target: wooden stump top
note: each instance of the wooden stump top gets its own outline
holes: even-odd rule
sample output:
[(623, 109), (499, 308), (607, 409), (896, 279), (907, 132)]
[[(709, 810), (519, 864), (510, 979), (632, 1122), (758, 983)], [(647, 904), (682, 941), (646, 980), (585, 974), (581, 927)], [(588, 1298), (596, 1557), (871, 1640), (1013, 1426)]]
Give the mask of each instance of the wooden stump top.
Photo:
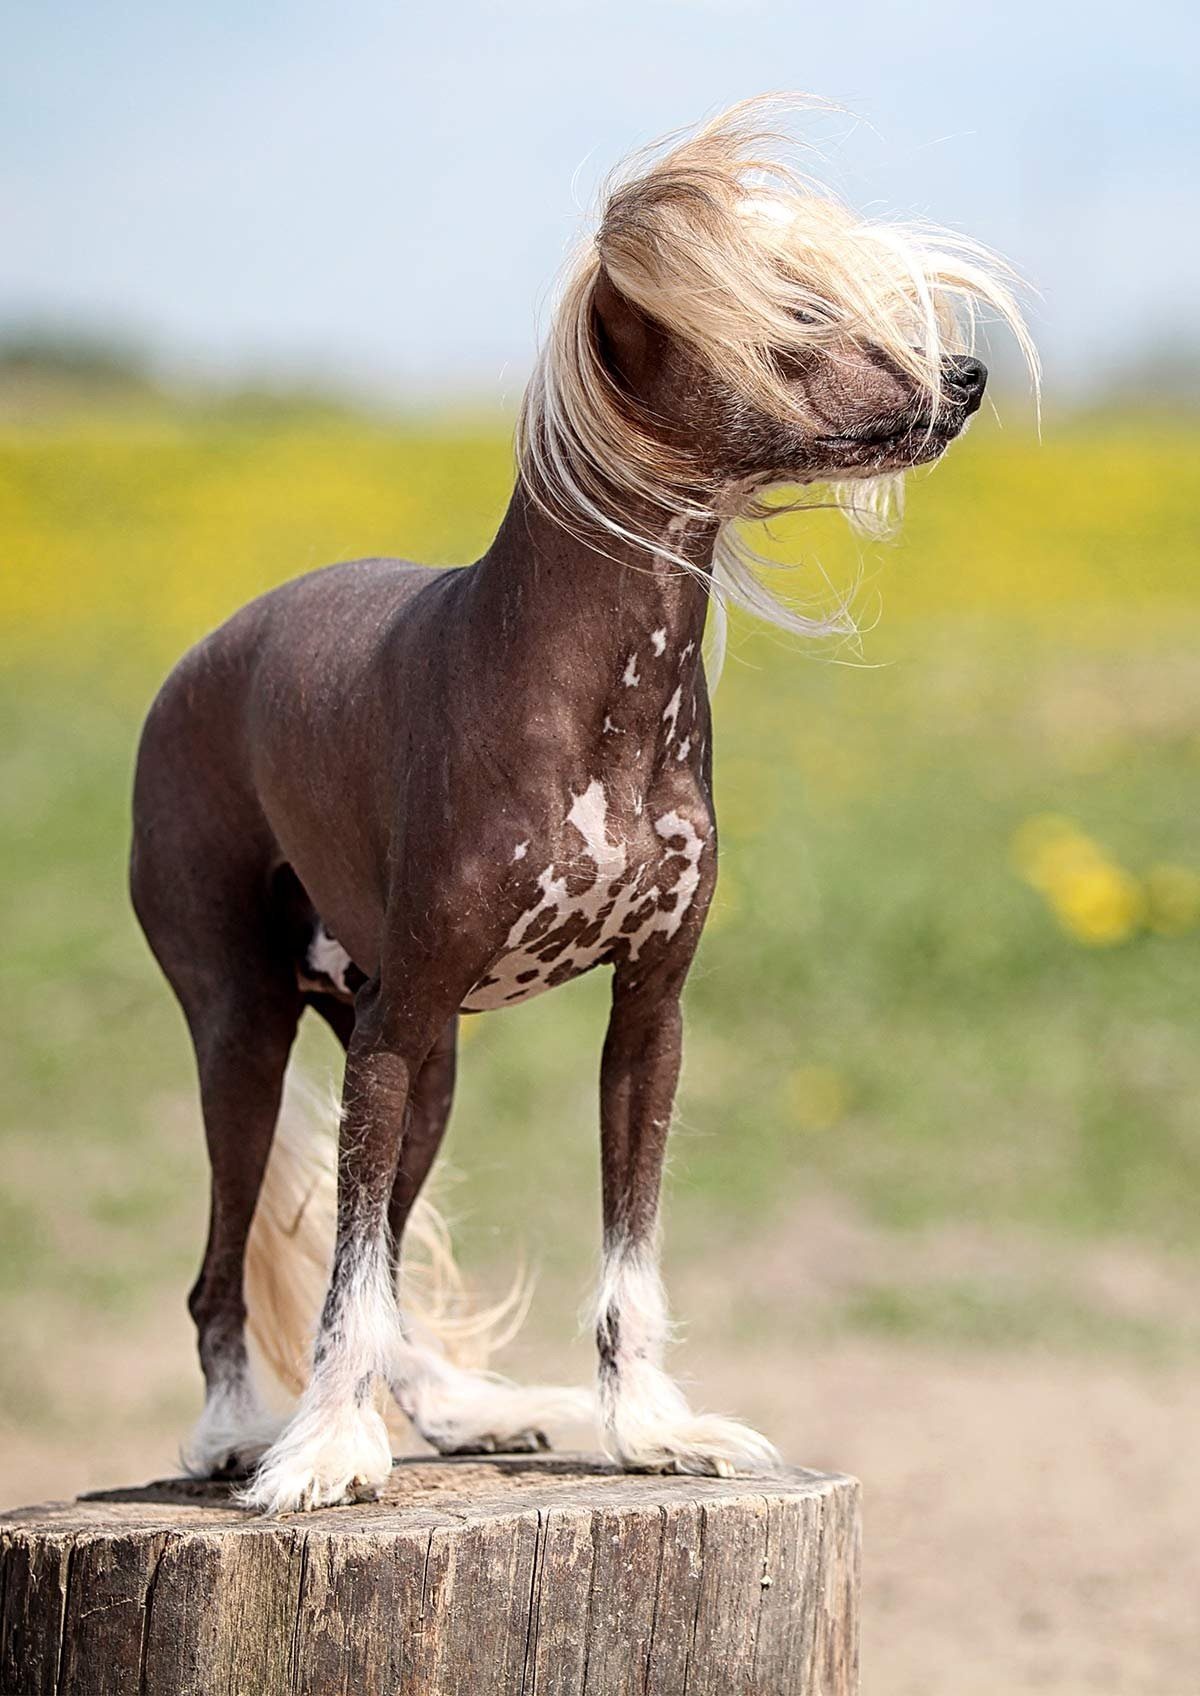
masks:
[(318, 1696), (402, 1696), (565, 1695), (714, 1696), (850, 1696), (857, 1688), (858, 1489), (850, 1478), (801, 1470), (729, 1480), (630, 1475), (590, 1457), (554, 1456), (399, 1460), (380, 1502), (265, 1520), (240, 1508), (227, 1486), (176, 1479), (0, 1514), (0, 1693), (9, 1696)]

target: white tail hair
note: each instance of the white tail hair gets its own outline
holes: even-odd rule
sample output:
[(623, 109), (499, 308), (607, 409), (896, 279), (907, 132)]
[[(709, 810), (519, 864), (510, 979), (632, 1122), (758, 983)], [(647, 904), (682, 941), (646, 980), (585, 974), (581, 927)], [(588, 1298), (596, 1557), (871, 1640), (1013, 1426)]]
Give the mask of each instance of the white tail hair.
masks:
[[(337, 1104), (307, 1080), (291, 1073), (246, 1252), (244, 1282), (247, 1310), (247, 1339), (256, 1381), (271, 1400), (293, 1399), (303, 1391), (309, 1376), (313, 1339), (330, 1276), (336, 1215)], [(448, 1226), (433, 1203), (421, 1196), (414, 1207), (404, 1233), (401, 1302), (407, 1333), (429, 1344), (456, 1365), (478, 1370), (517, 1333), (527, 1314), (532, 1289), (520, 1274), (507, 1295), (493, 1306), (475, 1307), (454, 1256)]]
[[(817, 102), (802, 96), (764, 96), (738, 104), (695, 131), (638, 153), (604, 185), (598, 226), (567, 266), (548, 336), (524, 397), (518, 433), (520, 471), (530, 495), (567, 526), (586, 524), (693, 572), (695, 565), (663, 542), (670, 521), (717, 524), (714, 607), (727, 600), (785, 629), (809, 636), (854, 628), (844, 600), (831, 613), (805, 612), (763, 582), (767, 561), (749, 543), (743, 523), (806, 504), (771, 502), (762, 487), (747, 491), (737, 505), (688, 454), (661, 441), (637, 415), (606, 369), (593, 326), (593, 298), (602, 267), (622, 296), (690, 346), (712, 372), (775, 419), (792, 417), (796, 403), (779, 356), (828, 347), (847, 337), (885, 352), (936, 409), (945, 355), (973, 350), (979, 321), (988, 314), (1010, 329), (1037, 391), (1039, 360), (1016, 299), (1017, 277), (1005, 262), (967, 237), (928, 223), (863, 218), (788, 161), (789, 138), (776, 132), (780, 118)], [(865, 533), (883, 535), (899, 517), (904, 477), (899, 474), (832, 484), (824, 497)], [(630, 517), (631, 508), (655, 515), (648, 521)]]

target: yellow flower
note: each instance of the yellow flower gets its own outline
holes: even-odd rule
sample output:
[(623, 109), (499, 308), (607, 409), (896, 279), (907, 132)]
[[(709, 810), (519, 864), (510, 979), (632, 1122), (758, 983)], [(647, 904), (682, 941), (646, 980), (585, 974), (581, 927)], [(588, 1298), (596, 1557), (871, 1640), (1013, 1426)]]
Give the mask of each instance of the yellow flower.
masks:
[(1092, 946), (1108, 946), (1125, 941), (1140, 928), (1146, 913), (1145, 893), (1138, 880), (1122, 868), (1101, 858), (1057, 878), (1047, 890), (1047, 898), (1064, 929), (1079, 941)]
[(1046, 893), (1107, 862), (1099, 846), (1066, 817), (1054, 814), (1032, 816), (1020, 826), (1013, 838), (1011, 856), (1015, 868), (1032, 886)]
[(1184, 866), (1161, 864), (1151, 868), (1145, 879), (1148, 908), (1147, 923), (1150, 929), (1164, 936), (1180, 936), (1200, 925), (1200, 875)]
[(805, 1129), (824, 1130), (832, 1128), (845, 1117), (849, 1104), (848, 1090), (841, 1076), (831, 1068), (823, 1066), (807, 1066), (794, 1069), (785, 1085), (787, 1104), (797, 1124)]

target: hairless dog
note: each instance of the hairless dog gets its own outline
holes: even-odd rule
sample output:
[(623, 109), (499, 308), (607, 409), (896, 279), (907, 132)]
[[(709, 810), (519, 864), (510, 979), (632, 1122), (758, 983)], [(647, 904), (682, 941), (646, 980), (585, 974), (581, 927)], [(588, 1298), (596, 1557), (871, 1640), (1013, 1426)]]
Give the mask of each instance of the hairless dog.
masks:
[[(762, 110), (752, 102), (633, 168), (609, 189), (596, 232), (576, 258), (524, 405), (516, 490), (493, 543), (473, 566), (439, 571), (388, 558), (340, 564), (288, 583), (244, 608), (179, 662), (146, 722), (136, 772), (132, 893), (142, 927), (183, 1008), (194, 1043), (212, 1173), (210, 1238), (191, 1299), (208, 1397), (189, 1461), (200, 1474), (255, 1468), (245, 1499), (271, 1512), (374, 1496), (392, 1464), (376, 1393), (385, 1384), (425, 1438), (444, 1451), (531, 1446), (543, 1440), (535, 1393), (452, 1369), (405, 1321), (394, 1278), (407, 1218), (437, 1152), (451, 1107), (457, 1018), (511, 1005), (602, 965), (612, 969), (612, 1001), (601, 1071), (603, 1269), (597, 1313), (601, 1417), (610, 1451), (629, 1467), (714, 1472), (773, 1464), (770, 1443), (739, 1422), (693, 1412), (662, 1366), (668, 1322), (656, 1250), (661, 1172), (681, 1058), (681, 995), (717, 878), (710, 707), (702, 651), (707, 614), (730, 597), (797, 629), (814, 624), (772, 599), (737, 527), (770, 486), (832, 485), (834, 498), (869, 523), (906, 469), (938, 456), (979, 406), (987, 373), (973, 354), (963, 308), (989, 304), (1028, 343), (1001, 268), (957, 238), (867, 223), (783, 168), (763, 169)], [(307, 1006), (325, 1018), (346, 1047), (334, 1261), (303, 1399), (283, 1429), (268, 1417), (252, 1385), (245, 1344), (244, 1255), (298, 1021)]]

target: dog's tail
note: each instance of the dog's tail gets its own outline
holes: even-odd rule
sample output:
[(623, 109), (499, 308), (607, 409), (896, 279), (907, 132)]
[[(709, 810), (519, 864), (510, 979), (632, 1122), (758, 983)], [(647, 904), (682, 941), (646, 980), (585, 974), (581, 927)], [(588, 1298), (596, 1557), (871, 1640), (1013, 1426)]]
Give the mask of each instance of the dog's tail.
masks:
[[(330, 1274), (336, 1213), (336, 1105), (305, 1079), (290, 1077), (247, 1248), (244, 1273), (248, 1340), (255, 1373), (268, 1400), (294, 1400), (307, 1383), (313, 1337)], [(404, 1233), (403, 1308), (406, 1327), (456, 1365), (481, 1371), (491, 1355), (515, 1335), (527, 1315), (531, 1292), (528, 1280), (519, 1273), (506, 1297), (490, 1306), (475, 1306), (454, 1258), (448, 1227), (432, 1202), (419, 1198)]]

